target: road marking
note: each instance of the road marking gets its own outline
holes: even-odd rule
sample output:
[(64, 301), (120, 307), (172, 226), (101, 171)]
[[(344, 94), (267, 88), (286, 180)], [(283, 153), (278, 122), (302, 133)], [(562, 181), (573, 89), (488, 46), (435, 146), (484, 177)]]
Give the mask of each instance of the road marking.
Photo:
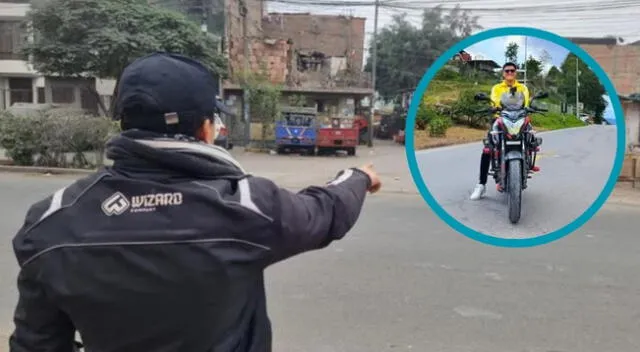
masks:
[(547, 151), (545, 152), (541, 152), (537, 153), (536, 158), (536, 162), (541, 159), (544, 158), (552, 157), (556, 157), (558, 156), (555, 152), (551, 151)]
[(503, 318), (501, 314), (482, 309), (472, 307), (464, 306), (460, 306), (455, 308), (454, 307), (454, 311), (461, 316), (467, 318), (482, 318), (494, 320), (499, 320)]

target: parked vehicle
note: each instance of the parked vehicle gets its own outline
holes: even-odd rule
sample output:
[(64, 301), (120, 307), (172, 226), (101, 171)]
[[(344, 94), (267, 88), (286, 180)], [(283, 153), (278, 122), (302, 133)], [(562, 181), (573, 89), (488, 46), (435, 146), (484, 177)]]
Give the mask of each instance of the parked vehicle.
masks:
[[(235, 116), (234, 112), (229, 109), (224, 103), (222, 99), (218, 96), (215, 97), (216, 110), (214, 113), (214, 127), (216, 130), (216, 139), (214, 140), (214, 144), (222, 147), (228, 150), (232, 150), (233, 146), (230, 140), (228, 130), (225, 121), (228, 119), (226, 118)], [(224, 119), (220, 117), (224, 115)]]
[(359, 131), (359, 144), (365, 144), (368, 140), (368, 132), (369, 122), (367, 116), (363, 115), (356, 115), (354, 122), (354, 127), (358, 129)]
[(220, 146), (230, 151), (233, 147), (233, 144), (229, 140), (228, 131), (226, 126), (221, 117), (217, 114), (215, 114), (214, 121), (214, 127), (216, 131), (216, 138), (214, 142), (215, 145)]
[[(480, 113), (499, 114), (497, 121), (499, 129), (490, 133), (491, 140), (484, 139), (485, 152), (489, 152), (491, 156), (491, 166), (490, 173), (501, 190), (507, 194), (508, 204), (508, 216), (511, 223), (516, 224), (521, 218), (522, 193), (527, 187), (527, 181), (535, 165), (537, 153), (542, 142), (542, 138), (535, 138), (530, 121), (530, 113), (549, 111), (545, 109), (532, 107), (535, 100), (548, 97), (548, 93), (539, 93), (533, 97), (529, 107), (525, 107), (523, 99), (505, 99), (501, 100), (502, 109), (491, 108), (478, 111)], [(490, 98), (484, 93), (480, 93), (475, 96), (475, 100), (490, 102)]]
[(375, 137), (379, 139), (393, 139), (397, 135), (399, 131), (405, 129), (405, 114), (401, 111), (394, 111), (392, 114), (384, 115), (381, 118), (380, 124), (378, 125), (375, 133)]
[(331, 124), (326, 126), (321, 126), (318, 131), (316, 147), (317, 145), (318, 154), (323, 154), (340, 151), (346, 151), (348, 155), (352, 156), (356, 155), (356, 148), (359, 143), (359, 130), (357, 125), (355, 125), (352, 118), (339, 118), (335, 117), (331, 119)]
[(278, 154), (295, 151), (303, 152), (311, 155), (315, 154), (317, 131), (317, 108), (293, 107), (282, 107), (281, 112), (281, 118), (276, 121), (275, 128), (275, 135)]

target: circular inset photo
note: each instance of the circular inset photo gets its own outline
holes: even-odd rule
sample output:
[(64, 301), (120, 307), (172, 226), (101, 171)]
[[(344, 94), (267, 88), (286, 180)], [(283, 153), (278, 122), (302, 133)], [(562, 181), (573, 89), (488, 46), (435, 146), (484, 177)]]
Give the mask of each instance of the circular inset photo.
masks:
[(526, 247), (550, 242), (574, 231), (591, 218), (604, 203), (614, 188), (624, 159), (625, 131), (621, 104), (611, 82), (596, 61), (583, 50), (566, 39), (544, 31), (528, 28), (501, 28), (484, 32), (468, 38), (451, 48), (430, 67), (414, 93), (407, 118), (406, 135), (407, 156), (412, 175), (423, 197), (441, 218), (462, 234), (488, 244), (512, 247)]

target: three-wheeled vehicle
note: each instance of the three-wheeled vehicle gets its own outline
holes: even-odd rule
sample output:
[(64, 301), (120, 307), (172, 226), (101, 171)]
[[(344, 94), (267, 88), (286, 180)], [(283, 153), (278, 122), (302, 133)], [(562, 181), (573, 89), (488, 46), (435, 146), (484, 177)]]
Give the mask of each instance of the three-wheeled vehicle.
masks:
[(281, 108), (281, 117), (276, 121), (275, 128), (275, 135), (278, 154), (295, 151), (313, 155), (315, 154), (316, 141), (317, 135), (317, 109), (314, 108), (286, 106)]
[(356, 154), (356, 148), (359, 142), (359, 128), (354, 123), (354, 119), (349, 117), (332, 117), (330, 120), (330, 124), (321, 126), (318, 130), (316, 146), (317, 146), (318, 154), (325, 154), (342, 150), (347, 152), (348, 155), (353, 156)]

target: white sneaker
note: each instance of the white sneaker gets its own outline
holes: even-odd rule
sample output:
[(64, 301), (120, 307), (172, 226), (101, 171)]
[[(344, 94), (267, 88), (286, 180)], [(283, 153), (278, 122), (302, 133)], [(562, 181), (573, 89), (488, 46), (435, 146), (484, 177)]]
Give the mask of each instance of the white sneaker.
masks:
[(470, 197), (471, 200), (478, 200), (484, 197), (484, 196), (486, 192), (486, 186), (481, 184), (477, 184), (475, 188)]

